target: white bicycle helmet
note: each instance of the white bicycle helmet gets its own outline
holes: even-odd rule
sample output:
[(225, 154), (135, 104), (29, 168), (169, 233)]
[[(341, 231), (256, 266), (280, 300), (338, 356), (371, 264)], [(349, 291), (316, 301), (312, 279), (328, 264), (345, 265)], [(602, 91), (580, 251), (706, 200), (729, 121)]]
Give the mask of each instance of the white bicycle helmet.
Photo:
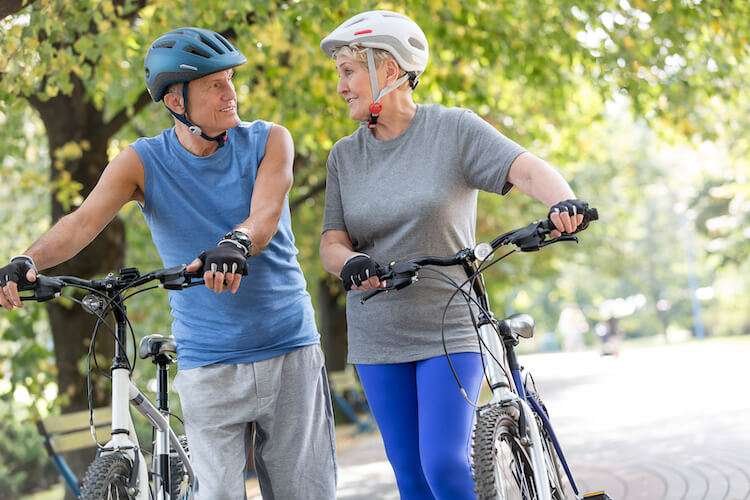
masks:
[[(425, 70), (429, 57), (429, 48), (427, 40), (421, 28), (413, 21), (404, 15), (390, 11), (378, 10), (357, 14), (343, 23), (321, 41), (321, 49), (332, 58), (336, 50), (344, 46), (361, 47), (366, 49), (373, 99), (370, 109), (371, 114), (370, 125), (373, 127), (382, 108), (380, 100), (387, 94), (408, 80), (412, 88), (416, 87), (419, 77)], [(379, 89), (373, 54), (371, 49), (383, 49), (392, 55), (406, 74), (387, 87)]]

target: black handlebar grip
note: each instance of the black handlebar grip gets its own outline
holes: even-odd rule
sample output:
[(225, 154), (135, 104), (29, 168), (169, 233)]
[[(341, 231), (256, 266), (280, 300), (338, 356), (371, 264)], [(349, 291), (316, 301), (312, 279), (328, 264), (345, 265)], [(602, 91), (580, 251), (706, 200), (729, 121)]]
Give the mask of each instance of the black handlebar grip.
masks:
[(28, 282), (24, 279), (24, 283), (18, 283), (17, 286), (18, 291), (31, 291), (36, 289), (39, 282), (40, 277), (38, 277), (36, 281), (32, 283)]
[[(36, 281), (32, 283), (28, 282), (20, 283), (18, 283), (18, 292), (29, 291), (36, 291), (37, 285), (39, 281), (40, 277), (38, 276)], [(20, 296), (20, 301), (36, 301), (37, 299), (36, 293), (28, 296)]]

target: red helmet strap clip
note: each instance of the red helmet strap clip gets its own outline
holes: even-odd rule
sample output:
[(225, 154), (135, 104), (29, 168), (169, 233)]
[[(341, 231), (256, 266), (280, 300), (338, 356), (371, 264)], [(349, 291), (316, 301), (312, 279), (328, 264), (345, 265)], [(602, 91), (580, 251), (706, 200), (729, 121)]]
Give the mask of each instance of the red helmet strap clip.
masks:
[(369, 105), (370, 117), (368, 123), (368, 128), (373, 128), (376, 126), (379, 114), (382, 112), (382, 104), (378, 102), (374, 102)]

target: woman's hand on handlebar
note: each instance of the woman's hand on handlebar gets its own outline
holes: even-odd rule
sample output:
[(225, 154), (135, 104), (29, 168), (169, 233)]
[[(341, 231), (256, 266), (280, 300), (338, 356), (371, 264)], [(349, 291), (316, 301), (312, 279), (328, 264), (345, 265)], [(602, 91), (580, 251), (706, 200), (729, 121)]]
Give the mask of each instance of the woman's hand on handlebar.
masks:
[(560, 201), (551, 207), (548, 216), (549, 220), (553, 223), (556, 229), (549, 234), (552, 239), (560, 237), (563, 233), (568, 234), (572, 234), (585, 227), (584, 215), (588, 207), (588, 203), (584, 201), (575, 199)]
[(341, 270), (340, 277), (345, 290), (364, 291), (385, 287), (385, 282), (380, 279), (384, 272), (383, 268), (367, 254), (355, 254), (346, 260)]
[(360, 286), (352, 286), (351, 289), (353, 291), (364, 291), (376, 289), (381, 288), (386, 288), (386, 281), (382, 281), (377, 277), (372, 277), (367, 280), (363, 281)]

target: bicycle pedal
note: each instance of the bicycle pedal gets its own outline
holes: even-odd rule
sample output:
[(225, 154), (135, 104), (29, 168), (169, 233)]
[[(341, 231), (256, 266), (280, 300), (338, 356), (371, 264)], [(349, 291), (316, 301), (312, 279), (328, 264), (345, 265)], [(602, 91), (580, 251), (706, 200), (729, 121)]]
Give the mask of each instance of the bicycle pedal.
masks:
[(612, 498), (603, 491), (596, 491), (594, 492), (584, 493), (581, 498), (584, 500), (612, 500)]

